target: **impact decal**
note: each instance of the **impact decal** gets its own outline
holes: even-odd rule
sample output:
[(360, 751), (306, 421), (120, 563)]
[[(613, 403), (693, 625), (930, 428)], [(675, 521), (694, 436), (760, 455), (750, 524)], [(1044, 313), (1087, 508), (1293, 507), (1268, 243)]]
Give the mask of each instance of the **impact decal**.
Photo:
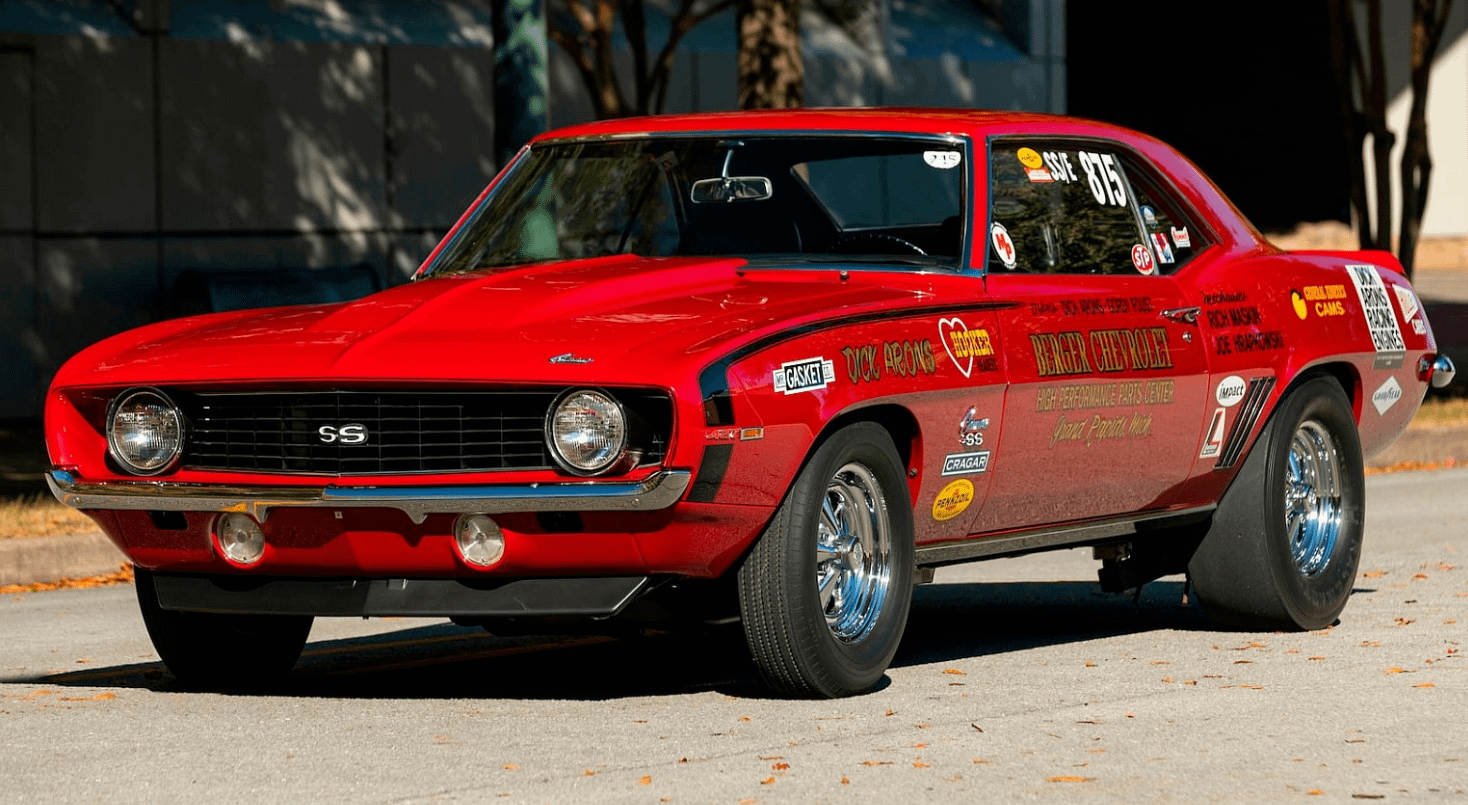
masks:
[[(893, 341), (857, 347), (846, 346), (841, 349), (848, 371), (849, 380), (855, 384), (881, 380), (884, 376), (912, 377), (921, 374), (933, 375), (936, 371), (936, 361), (930, 340), (925, 339), (920, 341)], [(880, 363), (878, 357), (880, 351)]]
[(932, 518), (936, 521), (945, 521), (953, 518), (965, 511), (973, 501), (974, 489), (973, 483), (965, 479), (958, 479), (945, 486), (938, 494), (932, 505)]
[(975, 358), (979, 358), (977, 369), (982, 372), (997, 371), (998, 361), (990, 337), (986, 329), (969, 329), (964, 321), (957, 317), (938, 319), (939, 335), (947, 353), (957, 369), (966, 377), (970, 377), (975, 367)]
[(1166, 235), (1162, 233), (1155, 233), (1151, 235), (1159, 260), (1164, 264), (1171, 264), (1175, 262), (1174, 256)]
[(1221, 449), (1225, 434), (1225, 408), (1216, 408), (1206, 434), (1204, 443), (1198, 458), (1211, 458), (1217, 456)]
[(966, 447), (979, 447), (984, 445), (984, 432), (991, 421), (987, 418), (978, 418), (976, 407), (970, 407), (959, 423), (959, 442)]
[(1370, 333), (1377, 355), (1373, 365), (1377, 369), (1393, 369), (1402, 366), (1405, 356), (1405, 345), (1385, 286), (1375, 267), (1370, 265), (1346, 265), (1345, 267), (1354, 282), (1362, 308), (1362, 312)]
[(1038, 391), (1035, 408), (1036, 412), (1079, 410), (1102, 408), (1169, 405), (1174, 401), (1175, 380), (1170, 379), (1082, 384), (1043, 388)]
[(952, 169), (961, 163), (962, 155), (958, 151), (938, 150), (933, 150), (923, 152), (924, 161), (931, 167), (942, 170)]
[(991, 241), (995, 252), (1000, 258), (1004, 266), (1009, 269), (1014, 269), (1017, 264), (1017, 253), (1012, 239), (1003, 223), (996, 222), (991, 225)]
[(1175, 227), (1170, 227), (1170, 233), (1173, 241), (1177, 248), (1182, 249), (1191, 249), (1190, 235), (1186, 227), (1179, 228)]
[(1094, 197), (1099, 204), (1123, 207), (1128, 203), (1123, 182), (1112, 154), (1102, 154), (1080, 151), (1078, 157)]
[(1143, 244), (1137, 244), (1132, 247), (1131, 254), (1131, 259), (1136, 270), (1143, 275), (1151, 275), (1155, 273), (1156, 267), (1151, 252)]
[(782, 364), (773, 374), (774, 389), (787, 395), (823, 389), (835, 380), (834, 362), (818, 356)]
[(1403, 392), (1401, 387), (1394, 376), (1390, 376), (1373, 394), (1371, 400), (1379, 415), (1383, 415), (1401, 399)]
[(945, 477), (972, 474), (978, 474), (986, 472), (989, 463), (990, 451), (980, 451), (965, 453), (949, 454), (945, 456), (941, 475)]
[(1248, 386), (1244, 379), (1236, 375), (1231, 375), (1220, 380), (1215, 393), (1215, 399), (1218, 405), (1227, 408), (1237, 404), (1242, 400)]
[(1173, 368), (1166, 329), (1162, 327), (1090, 331), (1089, 336), (1077, 331), (1029, 335), (1039, 377), (1046, 377)]

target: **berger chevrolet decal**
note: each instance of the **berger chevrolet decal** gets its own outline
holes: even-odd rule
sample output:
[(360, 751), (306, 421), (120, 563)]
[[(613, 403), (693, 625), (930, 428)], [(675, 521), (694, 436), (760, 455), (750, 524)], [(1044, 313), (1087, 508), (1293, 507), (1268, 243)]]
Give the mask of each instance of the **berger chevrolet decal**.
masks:
[(1166, 329), (1162, 327), (1131, 329), (1097, 330), (1088, 334), (1077, 331), (1029, 335), (1039, 377), (1045, 377), (1173, 368)]

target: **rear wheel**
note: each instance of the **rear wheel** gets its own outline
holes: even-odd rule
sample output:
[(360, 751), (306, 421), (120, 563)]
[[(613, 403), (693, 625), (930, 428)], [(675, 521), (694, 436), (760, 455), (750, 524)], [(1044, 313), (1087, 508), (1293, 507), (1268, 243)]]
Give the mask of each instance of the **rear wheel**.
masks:
[(1281, 403), (1219, 507), (1210, 530), (1189, 564), (1189, 572), (1205, 612), (1220, 624), (1253, 629), (1317, 629), (1333, 623), (1347, 602), (1359, 564), (1364, 522), (1364, 472), (1359, 437), (1347, 398), (1335, 380), (1319, 376), (1301, 384)]
[(913, 572), (912, 520), (902, 463), (887, 431), (872, 423), (857, 423), (837, 432), (816, 450), (770, 524), (740, 568), (737, 579), (742, 620), (750, 650), (765, 682), (782, 694), (805, 697), (838, 697), (864, 692), (879, 681), (894, 656), (904, 630), (911, 599)]
[(314, 620), (311, 616), (225, 614), (171, 610), (160, 607), (152, 572), (138, 566), (135, 570), (137, 594), (144, 622), (154, 646), (163, 662), (178, 680), (187, 686), (206, 689), (252, 688), (275, 681), (289, 672), (301, 654)]

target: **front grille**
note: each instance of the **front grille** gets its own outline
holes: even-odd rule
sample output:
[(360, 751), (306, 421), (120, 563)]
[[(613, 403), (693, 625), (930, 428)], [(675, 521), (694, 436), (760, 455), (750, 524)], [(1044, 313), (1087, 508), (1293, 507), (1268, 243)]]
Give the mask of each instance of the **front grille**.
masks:
[[(553, 466), (542, 435), (546, 412), (557, 396), (557, 391), (458, 392), (450, 391), (334, 391), (267, 393), (200, 393), (177, 398), (189, 421), (189, 435), (181, 465), (196, 469), (352, 475), (546, 469)], [(338, 433), (347, 425), (363, 426), (366, 440), (355, 444), (323, 440), (322, 429)]]

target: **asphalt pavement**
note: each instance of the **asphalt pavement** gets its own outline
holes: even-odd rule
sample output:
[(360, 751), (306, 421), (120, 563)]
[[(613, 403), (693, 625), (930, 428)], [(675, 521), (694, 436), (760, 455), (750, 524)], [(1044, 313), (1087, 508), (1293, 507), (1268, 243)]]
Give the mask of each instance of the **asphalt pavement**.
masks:
[(435, 621), (322, 619), (293, 677), (267, 692), (192, 693), (178, 688), (151, 651), (128, 586), (0, 597), (0, 780), (0, 802), (252, 802), (771, 803), (1087, 801), (1144, 802), (1439, 801), (1468, 802), (1468, 684), (1462, 652), (1468, 651), (1468, 469), (1370, 477), (1366, 544), (1357, 589), (1337, 626), (1305, 633), (1229, 632), (1211, 627), (1174, 578), (1149, 585), (1139, 601), (1099, 593), (1088, 552), (1069, 551), (948, 568), (919, 590), (904, 647), (878, 691), (848, 700), (811, 702), (770, 699), (758, 683), (735, 628), (694, 635), (655, 634), (636, 640), (577, 637), (501, 638)]

